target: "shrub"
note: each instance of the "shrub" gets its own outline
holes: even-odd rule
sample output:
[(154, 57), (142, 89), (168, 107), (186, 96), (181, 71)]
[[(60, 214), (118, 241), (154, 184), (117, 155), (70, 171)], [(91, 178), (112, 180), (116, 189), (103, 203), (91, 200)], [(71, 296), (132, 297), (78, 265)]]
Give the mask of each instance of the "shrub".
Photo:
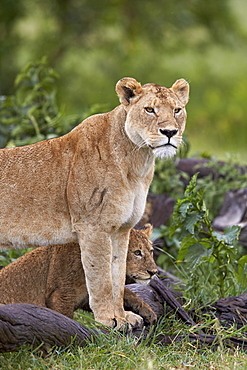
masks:
[(247, 287), (247, 256), (241, 256), (240, 249), (238, 243), (238, 238), (240, 231), (240, 227), (234, 226), (226, 228), (223, 234), (219, 234), (213, 230), (209, 216), (209, 212), (204, 200), (204, 189), (199, 189), (197, 182), (197, 175), (194, 175), (186, 189), (184, 198), (177, 200), (171, 222), (170, 227), (161, 227), (161, 236), (170, 240), (171, 244), (175, 239), (177, 247), (180, 243), (176, 263), (186, 283), (185, 291), (188, 297), (194, 300), (198, 303), (205, 303), (211, 300), (230, 295), (237, 295), (244, 291)]

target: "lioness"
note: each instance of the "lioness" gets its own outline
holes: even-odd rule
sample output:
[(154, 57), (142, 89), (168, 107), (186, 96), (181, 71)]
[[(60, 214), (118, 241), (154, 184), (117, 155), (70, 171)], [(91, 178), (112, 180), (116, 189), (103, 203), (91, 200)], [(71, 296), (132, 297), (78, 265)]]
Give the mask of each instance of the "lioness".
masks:
[[(89, 310), (89, 305), (84, 272), (81, 264), (80, 253), (80, 248), (78, 243), (71, 243), (67, 245), (60, 245), (40, 247), (31, 251), (10, 264), (0, 271), (0, 304), (19, 303), (30, 303), (50, 308), (59, 312), (71, 318), (73, 317), (73, 312), (79, 308)], [(127, 258), (127, 267), (126, 278), (128, 283), (137, 282), (141, 284), (147, 284), (158, 271), (152, 256), (153, 249), (152, 244), (149, 239), (152, 229), (151, 225), (147, 224), (143, 229), (139, 230), (131, 229)], [(142, 301), (137, 295), (127, 288), (124, 289), (124, 302), (126, 307), (141, 315), (146, 321), (152, 324), (156, 321), (156, 316), (151, 307)]]
[(97, 321), (105, 325), (121, 327), (127, 323), (135, 324), (142, 321), (140, 317), (124, 310), (123, 301), (127, 251), (130, 230), (139, 220), (143, 214), (147, 192), (153, 176), (155, 157), (172, 157), (181, 143), (186, 121), (185, 105), (188, 103), (189, 85), (184, 79), (177, 80), (170, 89), (154, 84), (142, 85), (132, 78), (123, 78), (115, 85), (121, 104), (110, 112), (89, 117), (66, 135), (27, 146), (0, 150), (0, 246), (7, 249), (79, 242), (91, 308)]

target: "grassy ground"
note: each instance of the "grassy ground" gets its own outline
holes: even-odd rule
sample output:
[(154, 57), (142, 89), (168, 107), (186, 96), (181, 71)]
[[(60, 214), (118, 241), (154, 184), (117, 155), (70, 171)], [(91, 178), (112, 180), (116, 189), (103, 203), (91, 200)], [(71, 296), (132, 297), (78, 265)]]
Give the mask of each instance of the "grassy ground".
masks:
[[(30, 348), (24, 347), (17, 352), (4, 354), (0, 354), (0, 369), (7, 370), (32, 370), (48, 369), (51, 370), (59, 369), (63, 370), (67, 369), (76, 370), (97, 370), (112, 369), (123, 370), (182, 369), (247, 369), (247, 355), (243, 350), (225, 348), (220, 345), (214, 349), (210, 348), (200, 348), (196, 345), (190, 343), (186, 338), (181, 342), (177, 343), (173, 343), (168, 346), (164, 346), (159, 343), (154, 343), (147, 345), (145, 341), (138, 344), (136, 339), (132, 337), (126, 337), (118, 338), (114, 335), (107, 338), (102, 334), (94, 343), (90, 343), (84, 348), (79, 348), (72, 345), (66, 348), (54, 348), (46, 358), (42, 358), (38, 350), (32, 351)], [(173, 317), (163, 321), (159, 324), (158, 329), (153, 339), (160, 333), (168, 333), (175, 332), (179, 335), (190, 329), (179, 323)], [(76, 319), (80, 319), (80, 314), (77, 314)]]
[(86, 348), (73, 348), (72, 346), (62, 350), (54, 350), (53, 354), (45, 359), (43, 359), (36, 353), (24, 348), (18, 352), (0, 355), (0, 369), (6, 370), (27, 369), (62, 369), (77, 369), (99, 370), (108, 369), (144, 370), (161, 369), (225, 369), (247, 369), (247, 355), (239, 350), (219, 349), (213, 351), (210, 349), (203, 349), (199, 350), (195, 347), (185, 342), (181, 344), (172, 344), (165, 348), (156, 344), (149, 347), (142, 345), (138, 345), (134, 339), (125, 338), (121, 340), (110, 341), (106, 339), (100, 343), (89, 344)]

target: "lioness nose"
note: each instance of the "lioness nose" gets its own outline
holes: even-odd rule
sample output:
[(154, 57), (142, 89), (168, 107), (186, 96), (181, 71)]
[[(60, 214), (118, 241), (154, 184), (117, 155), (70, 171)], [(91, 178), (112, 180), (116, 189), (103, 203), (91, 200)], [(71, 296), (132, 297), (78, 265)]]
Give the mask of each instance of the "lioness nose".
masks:
[(178, 130), (171, 130), (163, 129), (165, 130), (160, 129), (161, 134), (162, 134), (168, 137), (169, 138), (170, 138), (177, 134)]
[(157, 275), (157, 270), (147, 270), (147, 271), (150, 275), (151, 277), (155, 275), (156, 273)]

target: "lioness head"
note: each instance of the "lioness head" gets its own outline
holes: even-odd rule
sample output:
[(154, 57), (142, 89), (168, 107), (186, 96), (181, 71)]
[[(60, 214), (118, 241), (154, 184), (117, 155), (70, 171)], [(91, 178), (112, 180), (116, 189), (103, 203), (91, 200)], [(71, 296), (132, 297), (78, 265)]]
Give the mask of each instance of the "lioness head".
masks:
[(174, 156), (178, 147), (182, 142), (182, 135), (185, 129), (186, 117), (185, 105), (187, 104), (189, 97), (189, 84), (183, 79), (179, 79), (173, 84), (171, 88), (168, 88), (151, 83), (146, 84), (142, 86), (134, 78), (122, 78), (116, 85), (116, 91), (126, 111), (127, 115), (125, 126), (126, 133), (132, 142), (136, 144), (139, 148), (146, 147), (151, 149), (155, 157), (166, 158)]
[(157, 272), (157, 268), (155, 263), (153, 259), (153, 247), (151, 242), (149, 239), (152, 231), (152, 227), (150, 224), (146, 224), (143, 229), (138, 230), (132, 229), (131, 232), (131, 236), (129, 242), (129, 246), (127, 258), (126, 273), (126, 277), (127, 283), (131, 283), (136, 282), (140, 284), (148, 284)]

